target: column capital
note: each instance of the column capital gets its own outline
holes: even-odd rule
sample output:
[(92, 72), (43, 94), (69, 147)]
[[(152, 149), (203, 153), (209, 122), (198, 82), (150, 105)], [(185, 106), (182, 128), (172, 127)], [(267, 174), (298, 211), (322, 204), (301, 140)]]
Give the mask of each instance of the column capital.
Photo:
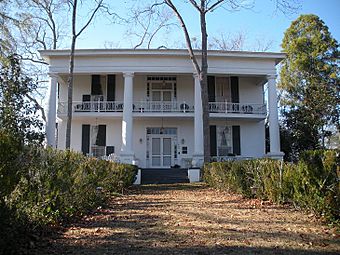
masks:
[(134, 72), (123, 72), (123, 76), (124, 78), (129, 77), (134, 77)]
[(270, 79), (271, 80), (275, 80), (277, 77), (277, 75), (275, 74), (267, 74), (267, 79), (269, 80)]

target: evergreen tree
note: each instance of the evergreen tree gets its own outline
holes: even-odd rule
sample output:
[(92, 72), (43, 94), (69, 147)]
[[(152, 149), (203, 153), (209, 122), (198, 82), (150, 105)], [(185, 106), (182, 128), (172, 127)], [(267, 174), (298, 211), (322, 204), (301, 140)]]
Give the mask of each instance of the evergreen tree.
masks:
[(11, 136), (16, 138), (20, 141), (26, 143), (32, 143), (41, 144), (44, 138), (44, 134), (42, 132), (43, 125), (37, 116), (37, 109), (36, 105), (31, 103), (27, 96), (36, 89), (36, 84), (33, 83), (31, 79), (24, 75), (21, 69), (19, 57), (15, 55), (8, 56), (6, 60), (2, 65), (0, 72), (0, 129), (11, 135)]
[(284, 118), (283, 124), (292, 139), (292, 148), (293, 155), (298, 156), (299, 152), (310, 149), (316, 149), (324, 147), (325, 138), (331, 135), (332, 127), (340, 128), (339, 121), (339, 115), (340, 91), (339, 84), (340, 78), (338, 42), (331, 35), (328, 28), (320, 18), (315, 15), (302, 15), (292, 23), (285, 33), (282, 45), (284, 51), (287, 55), (283, 62), (280, 77), (280, 87), (283, 91), (281, 101), (283, 107), (282, 114)]

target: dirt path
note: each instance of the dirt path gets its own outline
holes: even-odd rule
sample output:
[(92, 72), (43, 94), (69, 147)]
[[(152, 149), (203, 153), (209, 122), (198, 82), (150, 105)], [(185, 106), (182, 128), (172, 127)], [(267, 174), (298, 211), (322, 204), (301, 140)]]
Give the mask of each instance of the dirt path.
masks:
[(107, 208), (97, 210), (93, 215), (85, 217), (82, 221), (67, 228), (59, 238), (55, 238), (48, 247), (40, 247), (36, 254), (313, 254), (340, 254), (340, 237), (336, 232), (320, 224), (312, 217), (288, 207), (278, 206), (256, 200), (243, 199), (239, 196), (217, 191), (200, 184), (196, 185), (183, 185), (143, 186), (132, 190), (126, 195), (119, 197), (114, 197)]

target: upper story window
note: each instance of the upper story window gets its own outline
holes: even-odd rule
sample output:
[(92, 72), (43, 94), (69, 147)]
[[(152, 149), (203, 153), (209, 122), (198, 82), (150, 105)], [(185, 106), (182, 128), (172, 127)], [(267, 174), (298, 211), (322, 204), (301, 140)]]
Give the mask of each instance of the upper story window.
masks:
[(176, 77), (174, 76), (148, 76), (147, 79), (147, 98), (151, 100), (152, 101), (172, 101), (176, 99), (177, 95)]
[(235, 76), (228, 77), (222, 76), (208, 76), (208, 90), (209, 102), (226, 102), (239, 103), (239, 77)]

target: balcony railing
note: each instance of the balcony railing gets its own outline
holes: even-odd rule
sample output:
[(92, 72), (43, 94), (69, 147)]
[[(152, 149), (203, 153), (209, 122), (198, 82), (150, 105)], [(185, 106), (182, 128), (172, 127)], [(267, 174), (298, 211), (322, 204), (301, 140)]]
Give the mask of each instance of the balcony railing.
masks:
[[(133, 112), (141, 112), (139, 113), (148, 112), (176, 112), (187, 113), (194, 112), (194, 107), (186, 102), (169, 101), (140, 101), (133, 103)], [(219, 102), (209, 102), (209, 109), (210, 113), (223, 113), (246, 114), (256, 114), (265, 115), (267, 111), (266, 110), (266, 105), (264, 104), (233, 103)], [(73, 102), (72, 105), (73, 112), (123, 112), (124, 105), (122, 101), (87, 101), (85, 102)], [(58, 106), (58, 114), (67, 114), (67, 102), (60, 102)]]
[(192, 112), (194, 111), (193, 106), (191, 106), (185, 102), (169, 101), (141, 101), (139, 102), (134, 102), (133, 108), (135, 113), (136, 112)]
[[(73, 102), (72, 105), (73, 112), (122, 112), (123, 110), (123, 102), (115, 101), (88, 101), (84, 102)], [(58, 106), (58, 112), (59, 114), (63, 114), (67, 113), (67, 102), (60, 102)]]
[(226, 113), (247, 114), (256, 114), (265, 115), (266, 113), (266, 105), (264, 104), (258, 104), (238, 103), (217, 102), (209, 102), (209, 109), (210, 113)]
[[(188, 104), (184, 102), (168, 101), (170, 102), (164, 101), (142, 101), (138, 102), (133, 102), (133, 111), (136, 112), (193, 112), (193, 107)], [(111, 101), (88, 101), (84, 102), (73, 102), (72, 106), (73, 112), (122, 112), (124, 106), (123, 102)], [(67, 114), (67, 102), (60, 102), (58, 106), (58, 114)]]

